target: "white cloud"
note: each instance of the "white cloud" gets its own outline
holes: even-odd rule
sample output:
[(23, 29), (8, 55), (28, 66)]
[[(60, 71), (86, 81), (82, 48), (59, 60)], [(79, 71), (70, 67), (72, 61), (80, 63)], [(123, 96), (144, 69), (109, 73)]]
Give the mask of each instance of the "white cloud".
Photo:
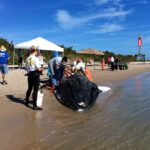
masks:
[[(90, 8), (93, 7), (93, 11), (90, 11), (90, 16), (88, 10), (86, 16), (84, 15), (77, 16), (71, 15), (69, 11), (65, 10), (58, 10), (56, 14), (56, 20), (59, 26), (64, 29), (70, 29), (84, 25), (86, 25), (86, 23), (91, 23), (94, 21), (103, 21), (103, 22), (107, 19), (114, 20), (114, 18), (116, 23), (118, 21), (116, 20), (124, 21), (126, 16), (132, 12), (132, 10), (125, 10), (124, 8), (123, 0), (92, 0), (92, 3), (89, 3), (93, 5), (94, 6), (90, 6)], [(146, 1), (148, 0), (144, 0), (142, 1)], [(89, 2), (91, 2), (90, 0)], [(84, 13), (85, 15), (85, 12)], [(94, 13), (91, 13), (92, 12)]]
[(68, 11), (64, 10), (61, 10), (57, 11), (56, 18), (59, 25), (60, 26), (65, 29), (71, 29), (71, 28), (79, 26), (85, 23), (87, 23), (94, 20), (101, 19), (103, 18), (104, 19), (119, 17), (124, 17), (130, 13), (132, 12), (130, 11), (122, 11), (124, 10), (117, 11), (114, 9), (108, 9), (98, 14), (95, 14), (84, 16), (75, 17), (70, 15)]
[(71, 16), (68, 12), (68, 11), (63, 10), (59, 10), (56, 15), (57, 19), (57, 21), (61, 27), (65, 29), (69, 29), (78, 24), (80, 24), (81, 20), (80, 20), (76, 18)]
[(99, 27), (99, 29), (91, 31), (89, 32), (92, 33), (96, 34), (103, 33), (110, 33), (119, 31), (124, 29), (124, 27), (122, 25), (113, 23), (106, 23), (102, 25)]
[[(143, 4), (144, 5), (149, 3), (148, 0), (140, 0), (132, 1), (128, 0), (128, 2), (127, 0), (125, 4), (127, 5), (125, 6), (130, 5), (138, 5)], [(120, 4), (119, 2), (115, 4), (117, 4), (118, 6), (121, 5), (119, 6), (123, 5), (123, 1), (120, 0)]]
[(99, 5), (103, 5), (108, 3), (110, 0), (95, 0), (95, 4)]
[(148, 0), (144, 0), (140, 2), (143, 4), (148, 4)]
[(149, 3), (148, 0), (142, 0), (138, 1), (133, 1), (129, 2), (130, 5), (141, 4), (148, 4)]
[(123, 2), (123, 0), (93, 0), (96, 5), (101, 8), (104, 7), (108, 9), (115, 9), (117, 11), (123, 11), (124, 10), (124, 6), (125, 6)]
[(122, 0), (94, 0), (94, 3), (98, 5), (104, 5), (112, 3), (110, 4), (115, 5), (117, 6), (118, 5), (119, 6), (122, 2)]

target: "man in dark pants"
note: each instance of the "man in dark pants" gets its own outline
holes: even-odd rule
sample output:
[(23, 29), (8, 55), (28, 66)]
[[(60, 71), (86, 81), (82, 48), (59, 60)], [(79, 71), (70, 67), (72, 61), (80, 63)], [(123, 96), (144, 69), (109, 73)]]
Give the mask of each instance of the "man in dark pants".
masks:
[(22, 69), (23, 58), (23, 54), (21, 49), (18, 49), (17, 53), (18, 57), (18, 68)]
[(26, 63), (26, 69), (28, 73), (28, 89), (26, 93), (26, 99), (25, 103), (27, 107), (29, 103), (29, 98), (31, 94), (33, 88), (33, 109), (36, 110), (41, 110), (42, 108), (37, 107), (37, 96), (39, 88), (40, 74), (39, 72), (43, 70), (43, 68), (41, 68), (39, 61), (39, 59), (37, 57), (38, 52), (35, 47), (32, 47), (31, 49), (31, 53), (29, 57), (27, 58)]
[(112, 55), (110, 60), (111, 66), (111, 70), (114, 71), (114, 61), (115, 61), (113, 56)]

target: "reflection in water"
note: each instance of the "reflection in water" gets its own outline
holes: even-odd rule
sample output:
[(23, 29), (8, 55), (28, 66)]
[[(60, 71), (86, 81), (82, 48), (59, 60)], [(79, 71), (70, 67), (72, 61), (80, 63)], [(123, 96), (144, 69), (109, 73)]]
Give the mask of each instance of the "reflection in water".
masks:
[[(150, 103), (149, 99), (150, 95), (149, 88), (150, 90), (150, 74), (148, 73), (137, 77), (133, 78), (121, 83), (117, 83), (116, 88), (113, 87), (112, 91), (106, 94), (100, 95), (98, 100), (96, 104), (93, 108), (86, 112), (78, 113), (80, 112), (75, 112), (63, 106), (51, 95), (47, 92), (45, 93), (44, 106), (43, 104), (44, 111), (33, 111), (25, 108), (21, 113), (14, 117), (16, 117), (15, 124), (11, 123), (11, 127), (17, 127), (17, 131), (13, 131), (9, 130), (10, 136), (12, 142), (9, 141), (10, 148), (7, 144), (5, 148), (25, 149), (41, 149), (45, 150), (49, 149), (62, 150), (84, 150), (82, 149), (89, 150), (93, 149), (108, 150), (150, 150), (150, 112), (149, 107)], [(12, 140), (12, 137), (19, 134), (16, 138)]]
[(142, 86), (141, 84), (141, 80), (139, 78), (135, 78), (135, 81), (137, 90), (141, 90)]

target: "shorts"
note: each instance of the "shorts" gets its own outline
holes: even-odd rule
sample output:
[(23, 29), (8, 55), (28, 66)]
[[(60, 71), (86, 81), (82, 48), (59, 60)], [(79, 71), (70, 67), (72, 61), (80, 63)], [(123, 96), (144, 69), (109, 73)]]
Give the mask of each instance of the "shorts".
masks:
[(8, 69), (7, 64), (0, 64), (0, 73), (5, 74), (9, 73), (8, 72)]

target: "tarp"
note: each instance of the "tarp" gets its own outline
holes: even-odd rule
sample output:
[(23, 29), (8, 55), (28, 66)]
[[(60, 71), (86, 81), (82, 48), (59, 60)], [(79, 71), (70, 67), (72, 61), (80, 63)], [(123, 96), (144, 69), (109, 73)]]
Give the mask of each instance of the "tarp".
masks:
[(39, 37), (38, 38), (25, 42), (15, 45), (15, 49), (29, 49), (33, 46), (37, 47), (39, 50), (51, 51), (55, 51), (64, 52), (64, 48), (62, 48), (59, 46), (43, 38)]

